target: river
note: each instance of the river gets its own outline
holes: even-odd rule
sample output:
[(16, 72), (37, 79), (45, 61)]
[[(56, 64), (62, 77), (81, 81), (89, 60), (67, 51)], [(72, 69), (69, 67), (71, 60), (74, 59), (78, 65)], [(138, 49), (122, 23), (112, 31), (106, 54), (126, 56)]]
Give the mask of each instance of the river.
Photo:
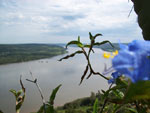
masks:
[[(35, 78), (37, 78), (39, 84), (43, 92), (46, 101), (47, 100), (49, 99), (50, 94), (54, 88), (60, 84), (62, 84), (62, 86), (58, 92), (55, 101), (54, 105), (56, 106), (60, 106), (67, 102), (69, 102), (75, 99), (87, 96), (90, 96), (91, 92), (96, 92), (99, 90), (104, 89), (104, 90), (108, 88), (108, 84), (107, 81), (102, 78), (98, 76), (91, 76), (87, 81), (86, 78), (80, 86), (79, 85), (80, 79), (84, 71), (87, 62), (86, 61), (84, 56), (82, 55), (77, 55), (74, 57), (60, 62), (57, 60), (61, 58), (66, 55), (60, 55), (55, 57), (47, 59), (44, 59), (26, 62), (9, 64), (5, 65), (0, 65), (0, 110), (1, 110), (5, 113), (15, 113), (15, 98), (13, 94), (8, 91), (11, 89), (19, 90), (21, 88), (19, 83), (20, 75), (23, 75), (22, 78), (23, 83), (26, 89), (26, 96), (25, 101), (21, 109), (21, 113), (28, 113), (32, 112), (37, 111), (40, 106), (41, 104), (42, 106), (42, 101), (39, 93), (37, 87), (32, 83), (25, 80), (27, 79), (31, 79), (30, 71), (32, 72)], [(104, 52), (100, 49), (95, 49), (95, 54), (91, 54), (91, 60), (93, 67), (96, 71), (103, 72), (104, 67), (104, 63), (105, 63), (109, 66), (111, 65), (110, 60), (104, 59), (102, 56), (102, 52)], [(67, 54), (74, 52), (78, 48), (74, 47), (70, 47)]]

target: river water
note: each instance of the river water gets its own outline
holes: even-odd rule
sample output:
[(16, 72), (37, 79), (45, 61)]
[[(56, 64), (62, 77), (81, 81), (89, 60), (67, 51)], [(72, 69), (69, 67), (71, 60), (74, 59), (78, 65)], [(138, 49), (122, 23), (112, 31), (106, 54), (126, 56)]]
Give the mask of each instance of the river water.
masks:
[[(108, 88), (108, 84), (107, 81), (100, 77), (96, 75), (92, 76), (87, 80), (85, 79), (81, 85), (79, 86), (80, 79), (84, 71), (87, 62), (86, 61), (84, 56), (82, 55), (77, 55), (74, 57), (60, 62), (57, 60), (61, 58), (66, 55), (60, 55), (55, 57), (47, 59), (44, 59), (26, 62), (22, 63), (18, 63), (3, 65), (0, 66), (0, 110), (1, 110), (5, 113), (15, 113), (15, 98), (13, 94), (8, 91), (11, 89), (19, 90), (21, 88), (19, 83), (20, 75), (23, 75), (22, 78), (23, 83), (26, 89), (26, 96), (25, 101), (21, 109), (21, 113), (28, 113), (32, 112), (37, 111), (40, 106), (41, 104), (42, 106), (42, 101), (39, 93), (37, 87), (32, 83), (25, 80), (28, 79), (32, 79), (30, 73), (29, 74), (30, 70), (33, 74), (35, 78), (37, 78), (39, 84), (43, 92), (46, 101), (47, 100), (49, 99), (50, 94), (54, 88), (60, 84), (62, 84), (62, 86), (58, 92), (55, 101), (54, 105), (56, 106), (60, 106), (67, 102), (69, 102), (75, 99), (87, 96), (90, 96), (91, 92), (96, 92), (99, 90), (104, 89), (104, 90)], [(102, 56), (103, 51), (100, 49), (95, 49), (95, 54), (91, 54), (91, 60), (93, 67), (96, 71), (103, 72), (104, 67), (104, 63), (106, 63), (108, 67), (112, 65), (111, 64), (110, 60), (104, 59)], [(78, 48), (72, 47), (68, 49), (68, 53), (67, 54), (74, 52)]]

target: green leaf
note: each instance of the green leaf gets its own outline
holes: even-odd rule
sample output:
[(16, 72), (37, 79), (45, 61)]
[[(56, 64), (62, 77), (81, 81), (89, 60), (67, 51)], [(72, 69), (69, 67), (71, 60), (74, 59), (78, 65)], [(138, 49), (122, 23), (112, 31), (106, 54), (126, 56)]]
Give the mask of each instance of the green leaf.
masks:
[(138, 113), (136, 109), (132, 108), (125, 108), (128, 110), (132, 112), (133, 113)]
[(17, 98), (20, 96), (23, 91), (21, 90), (23, 89), (19, 90), (16, 94)]
[(84, 52), (82, 51), (76, 51), (76, 52), (66, 56), (58, 60), (58, 61), (62, 61), (63, 59), (67, 59), (71, 57), (73, 57), (77, 54), (82, 54)]
[[(22, 82), (21, 77), (23, 76), (20, 76), (20, 84), (22, 88), (22, 89), (17, 92), (15, 90), (11, 89), (10, 92), (13, 93), (16, 99), (16, 112), (19, 113), (21, 107), (24, 101), (25, 97), (25, 89)], [(23, 93), (22, 92), (24, 93), (23, 96), (19, 96)]]
[(89, 33), (89, 37), (91, 41), (95, 39), (94, 38), (91, 33), (90, 31)]
[(80, 36), (78, 36), (78, 42), (80, 42)]
[(103, 35), (99, 33), (94, 36), (93, 37), (90, 31), (89, 33), (89, 37), (91, 41), (95, 40), (97, 38), (95, 37), (101, 36)]
[(13, 93), (17, 100), (17, 95), (16, 90), (12, 89), (8, 91), (12, 92), (10, 93)]
[(106, 92), (107, 91), (101, 90), (104, 95)]
[(150, 81), (140, 81), (136, 83), (132, 83), (130, 84), (124, 99), (125, 102), (131, 101), (138, 100), (150, 99)]
[(120, 90), (124, 88), (128, 88), (127, 87), (126, 85), (117, 85), (113, 87), (105, 92), (104, 97), (107, 97), (108, 96), (110, 92), (115, 90), (120, 89)]
[(52, 105), (54, 104), (54, 100), (56, 96), (56, 94), (59, 89), (62, 85), (60, 83), (59, 87), (58, 85), (55, 89), (54, 88), (49, 100), (51, 106)]
[(61, 86), (61, 84), (54, 89), (53, 90), (50, 97), (49, 102), (46, 104), (41, 106), (37, 113), (43, 113), (44, 110), (46, 113), (54, 113), (54, 107), (53, 107), (55, 96), (56, 98), (56, 94)]
[(90, 45), (86, 44), (88, 45), (84, 45), (85, 48), (90, 48), (91, 45)]
[(108, 43), (114, 48), (113, 44), (111, 42), (107, 40), (100, 42), (98, 42), (94, 43), (94, 46), (98, 46), (102, 45), (106, 43)]
[(93, 112), (91, 113), (98, 113), (98, 100), (97, 97), (94, 103), (93, 110)]
[(123, 92), (122, 92), (117, 89), (115, 90), (113, 90), (113, 92), (115, 95), (117, 97), (121, 99), (125, 96), (124, 95)]
[[(54, 109), (53, 105), (45, 104), (45, 109), (46, 113), (50, 113), (54, 113)], [(45, 113), (44, 110), (44, 106), (43, 104), (37, 112), (38, 113), (43, 113), (44, 112)]]
[(100, 34), (96, 34), (94, 37), (95, 40), (97, 38), (95, 37), (101, 36), (103, 35), (99, 33)]
[[(66, 45), (66, 49), (69, 45), (77, 45), (79, 47), (83, 47), (83, 44), (81, 42), (77, 41), (71, 41)], [(79, 39), (78, 38), (78, 40), (79, 40)]]
[(128, 84), (129, 81), (124, 79), (126, 78), (122, 76), (120, 78), (119, 76), (116, 80), (116, 85), (123, 86), (127, 88)]

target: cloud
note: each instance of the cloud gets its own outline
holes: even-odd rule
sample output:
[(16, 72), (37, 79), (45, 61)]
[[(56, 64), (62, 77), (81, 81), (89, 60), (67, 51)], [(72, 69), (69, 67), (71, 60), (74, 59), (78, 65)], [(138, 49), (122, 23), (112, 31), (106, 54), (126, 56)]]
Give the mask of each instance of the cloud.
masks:
[[(114, 34), (109, 32), (119, 30), (121, 36), (126, 36), (127, 33), (129, 36), (133, 36), (133, 32), (136, 31), (137, 27), (136, 18), (136, 16), (133, 12), (129, 18), (127, 17), (132, 6), (132, 4), (133, 3), (122, 0), (66, 0), (12, 0), (0, 0), (0, 14), (1, 12), (0, 19), (0, 33), (5, 34), (7, 33), (8, 35), (2, 35), (5, 37), (9, 39), (9, 33), (6, 29), (9, 28), (11, 32), (12, 31), (16, 32), (15, 31), (10, 29), (19, 29), (20, 32), (18, 32), (23, 38), (23, 36), (27, 38), (26, 35), (28, 32), (28, 35), (41, 37), (59, 37), (63, 36), (64, 37), (69, 37), (70, 35), (70, 40), (74, 39), (75, 36), (80, 35), (87, 36), (88, 32), (91, 31), (95, 33), (101, 31), (108, 34), (109, 38), (110, 37)], [(17, 35), (14, 35), (16, 39), (17, 39)], [(130, 29), (130, 33), (128, 30), (125, 29)], [(36, 38), (32, 37), (34, 38), (36, 42)], [(43, 40), (47, 41), (43, 38)], [(138, 34), (139, 36), (139, 33), (135, 33)]]

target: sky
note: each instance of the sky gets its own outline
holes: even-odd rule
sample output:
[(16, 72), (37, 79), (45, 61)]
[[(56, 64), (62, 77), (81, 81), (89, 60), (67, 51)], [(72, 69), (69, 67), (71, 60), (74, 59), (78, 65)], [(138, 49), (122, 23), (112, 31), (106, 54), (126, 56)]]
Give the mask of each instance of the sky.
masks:
[(97, 32), (103, 34), (103, 37), (97, 37), (97, 41), (109, 40), (113, 42), (119, 42), (117, 41), (126, 42), (130, 42), (136, 39), (142, 39), (141, 30), (138, 25), (137, 21), (137, 17), (133, 10), (129, 17), (128, 16), (131, 9), (133, 5), (131, 1), (125, 0), (0, 0), (0, 44), (13, 43), (66, 43), (72, 40), (77, 40), (77, 37), (80, 36), (82, 42), (87, 43), (89, 42), (88, 33), (91, 32), (94, 36)]

